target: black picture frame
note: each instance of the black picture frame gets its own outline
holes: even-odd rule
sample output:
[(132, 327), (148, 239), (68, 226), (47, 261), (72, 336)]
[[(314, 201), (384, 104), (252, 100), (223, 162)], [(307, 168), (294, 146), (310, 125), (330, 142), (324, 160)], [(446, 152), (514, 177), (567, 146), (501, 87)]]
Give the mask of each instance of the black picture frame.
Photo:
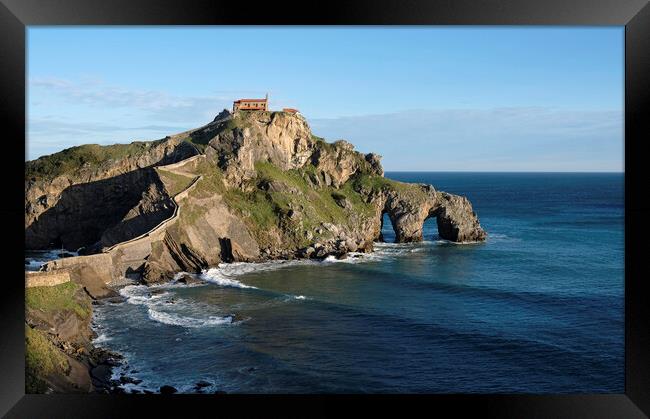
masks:
[[(643, 284), (645, 280), (643, 240), (649, 237), (648, 216), (650, 212), (647, 196), (643, 146), (649, 132), (650, 62), (650, 6), (646, 0), (557, 0), (535, 1), (492, 0), (398, 1), (381, 0), (349, 2), (338, 0), (324, 3), (203, 1), (139, 0), (0, 0), (0, 114), (2, 138), (3, 204), (0, 209), (6, 246), (3, 285), (0, 295), (0, 414), (10, 418), (107, 417), (132, 416), (136, 408), (151, 415), (162, 413), (194, 416), (195, 409), (204, 408), (214, 416), (226, 413), (248, 416), (332, 416), (346, 413), (340, 402), (357, 404), (368, 414), (413, 414), (419, 409), (427, 415), (446, 411), (460, 417), (468, 413), (483, 416), (527, 418), (532, 417), (577, 418), (633, 418), (650, 416), (650, 316)], [(313, 25), (625, 25), (625, 393), (606, 395), (359, 395), (256, 396), (244, 395), (26, 395), (24, 383), (24, 289), (19, 266), (23, 250), (24, 184), (20, 181), (25, 150), (25, 115), (26, 25), (167, 25), (177, 25)]]

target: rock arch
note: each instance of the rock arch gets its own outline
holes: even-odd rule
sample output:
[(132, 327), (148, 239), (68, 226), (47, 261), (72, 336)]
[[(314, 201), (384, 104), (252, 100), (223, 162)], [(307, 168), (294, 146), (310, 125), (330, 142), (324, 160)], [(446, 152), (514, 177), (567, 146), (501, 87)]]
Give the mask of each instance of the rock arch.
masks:
[(456, 242), (473, 242), (484, 241), (488, 235), (482, 228), (469, 200), (465, 197), (437, 191), (431, 185), (420, 185), (423, 193), (415, 197), (411, 194), (393, 190), (387, 192), (380, 207), (380, 218), (386, 212), (391, 220), (396, 237), (395, 241), (399, 243), (412, 242), (418, 242), (423, 240), (423, 228), (425, 220), (435, 217), (440, 238)]

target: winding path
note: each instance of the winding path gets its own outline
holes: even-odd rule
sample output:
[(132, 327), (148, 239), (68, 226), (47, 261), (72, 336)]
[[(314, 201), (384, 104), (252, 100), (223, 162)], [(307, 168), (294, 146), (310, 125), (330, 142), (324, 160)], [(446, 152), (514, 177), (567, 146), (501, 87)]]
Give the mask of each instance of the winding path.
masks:
[[(179, 216), (180, 210), (178, 203), (179, 200), (184, 198), (188, 195), (190, 191), (202, 177), (200, 175), (195, 177), (192, 181), (184, 190), (179, 192), (172, 197), (171, 201), (174, 207), (173, 214), (148, 231), (138, 236), (123, 242), (117, 243), (110, 247), (103, 250), (104, 253), (109, 253), (126, 245), (148, 237), (152, 234), (157, 232), (173, 221)], [(185, 176), (191, 173), (179, 169), (185, 166), (189, 163), (203, 157), (203, 155), (196, 155), (172, 164), (156, 167), (157, 169), (184, 176)]]

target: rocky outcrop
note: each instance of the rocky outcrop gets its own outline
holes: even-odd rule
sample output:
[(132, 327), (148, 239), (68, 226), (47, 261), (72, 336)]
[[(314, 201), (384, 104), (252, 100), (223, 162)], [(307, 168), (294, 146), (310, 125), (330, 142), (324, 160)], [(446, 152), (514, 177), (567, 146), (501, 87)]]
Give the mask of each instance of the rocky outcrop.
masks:
[(440, 237), (455, 242), (478, 242), (483, 241), (487, 238), (487, 234), (481, 227), (477, 215), (473, 210), (470, 202), (466, 197), (454, 195), (443, 192), (437, 192), (437, 200), (439, 205), (435, 213), (437, 221), (438, 230)]
[(110, 153), (95, 145), (77, 147), (26, 163), (25, 196), (25, 244), (28, 249), (64, 248), (74, 250), (84, 246), (90, 246), (102, 239), (107, 243), (123, 240), (132, 234), (136, 235), (154, 226), (157, 220), (164, 216), (166, 210), (165, 205), (156, 203), (158, 199), (151, 200), (152, 195), (164, 195), (159, 180), (152, 166), (170, 163), (184, 159), (197, 153), (196, 148), (176, 137), (156, 142), (110, 146), (119, 148)]
[(255, 162), (260, 161), (270, 162), (282, 170), (288, 170), (302, 167), (312, 156), (316, 144), (311, 137), (311, 132), (305, 120), (300, 117), (280, 112), (238, 112), (234, 115), (225, 114), (225, 110), (216, 120), (202, 128), (192, 132), (190, 135), (193, 141), (207, 144), (205, 151), (206, 156), (214, 161), (224, 172), (225, 178), (231, 185), (238, 186), (245, 180), (255, 176)]
[(245, 223), (228, 208), (220, 194), (206, 195), (199, 188), (198, 193), (188, 195), (181, 203), (178, 222), (166, 229), (161, 239), (152, 243), (151, 252), (144, 265), (143, 277), (147, 283), (158, 282), (171, 279), (176, 271), (198, 272), (210, 266), (214, 266), (221, 262), (244, 261), (259, 261), (259, 247)]
[(120, 356), (95, 347), (92, 343), (92, 339), (95, 335), (91, 328), (92, 309), (91, 298), (83, 289), (73, 282), (69, 282), (51, 286), (27, 287), (26, 295), (25, 332), (26, 336), (26, 393), (47, 393), (51, 392), (62, 393), (110, 392), (115, 385), (110, 382), (110, 370)]
[(256, 174), (255, 163), (259, 161), (269, 162), (284, 171), (303, 167), (308, 163), (314, 166), (318, 176), (314, 183), (338, 187), (344, 183), (354, 174), (360, 171), (383, 175), (383, 170), (379, 162), (380, 157), (375, 154), (364, 155), (354, 151), (353, 145), (343, 140), (330, 144), (312, 135), (311, 131), (305, 119), (297, 115), (281, 112), (250, 112), (240, 111), (233, 115), (225, 109), (213, 122), (189, 134), (194, 141), (207, 144), (205, 154), (214, 161), (225, 173), (225, 178), (231, 185), (241, 186), (243, 181), (253, 178)]
[[(318, 146), (312, 156), (311, 162), (315, 168), (319, 178), (322, 178), (324, 185), (338, 188), (348, 181), (354, 174), (361, 173), (382, 176), (383, 170), (379, 162), (380, 158), (377, 154), (362, 155), (354, 150), (354, 146), (345, 140), (340, 140), (330, 144), (320, 141)], [(321, 184), (317, 180), (316, 184)]]
[[(36, 216), (31, 212), (32, 221), (27, 226), (28, 245), (44, 246), (54, 240), (65, 246), (83, 245), (102, 253), (113, 269), (97, 269), (89, 259), (71, 258), (66, 267), (78, 273), (82, 264), (105, 284), (123, 276), (136, 275), (148, 283), (169, 280), (178, 271), (197, 272), (222, 262), (249, 261), (283, 258), (322, 258), (332, 254), (342, 258), (348, 252), (371, 251), (375, 241), (380, 240), (383, 215), (388, 214), (398, 242), (423, 241), (423, 223), (430, 218), (436, 218), (440, 237), (455, 242), (485, 241), (486, 236), (467, 198), (438, 191), (431, 185), (403, 183), (384, 178), (379, 155), (358, 153), (351, 144), (344, 140), (328, 143), (312, 134), (303, 116), (281, 112), (223, 112), (203, 127), (168, 138), (169, 153), (147, 160), (158, 167), (144, 167), (104, 179), (75, 184), (61, 190), (61, 175), (48, 184), (43, 179), (37, 188), (30, 187), (26, 208), (38, 208), (37, 189), (52, 188), (58, 202)], [(162, 166), (163, 161), (180, 159), (182, 155), (193, 156), (178, 163)], [(52, 262), (45, 269), (57, 269)]]
[(143, 191), (137, 204), (129, 210), (123, 218), (118, 223), (111, 226), (103, 232), (100, 241), (100, 247), (110, 247), (115, 244), (128, 240), (141, 234), (149, 230), (171, 216), (174, 210), (174, 206), (168, 193), (158, 178), (154, 177), (148, 187)]
[(411, 188), (387, 189), (381, 194), (371, 197), (382, 214), (388, 214), (398, 243), (423, 241), (423, 226), (425, 221), (430, 218), (436, 218), (438, 229), (438, 233), (441, 238), (455, 242), (477, 242), (484, 241), (487, 235), (481, 227), (475, 212), (467, 198), (443, 192), (438, 192), (431, 185), (421, 184)]

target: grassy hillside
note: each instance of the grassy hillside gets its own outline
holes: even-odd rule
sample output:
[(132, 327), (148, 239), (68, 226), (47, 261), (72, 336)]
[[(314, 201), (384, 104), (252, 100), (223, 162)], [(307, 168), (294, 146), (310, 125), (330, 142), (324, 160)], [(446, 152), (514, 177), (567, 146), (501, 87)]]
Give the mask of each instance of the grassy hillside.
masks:
[[(271, 245), (276, 232), (280, 230), (284, 232), (284, 239), (291, 241), (284, 244), (292, 247), (301, 248), (314, 242), (316, 236), (311, 234), (325, 222), (355, 230), (359, 220), (371, 218), (376, 215), (376, 209), (372, 203), (365, 201), (368, 195), (392, 190), (415, 197), (425, 197), (419, 186), (397, 182), (377, 175), (361, 174), (355, 175), (339, 188), (328, 186), (321, 182), (321, 186), (317, 186), (310, 180), (319, 175), (316, 169), (311, 163), (299, 169), (284, 171), (272, 164), (264, 161), (257, 161), (255, 165), (256, 176), (245, 183), (243, 189), (225, 187), (222, 171), (212, 163), (204, 162), (197, 168), (197, 174), (202, 174), (203, 178), (190, 193), (192, 200), (185, 201), (181, 215), (181, 224), (191, 225), (208, 210), (201, 203), (203, 199), (216, 195), (222, 196), (225, 202), (233, 212), (241, 217), (261, 247)], [(328, 231), (323, 231), (319, 239), (328, 239)]]
[(80, 319), (86, 319), (91, 315), (92, 311), (90, 303), (85, 299), (75, 297), (81, 290), (80, 286), (72, 282), (67, 282), (56, 286), (32, 287), (25, 289), (25, 298), (26, 308), (37, 310), (48, 313), (65, 310), (73, 311)]
[(25, 167), (25, 176), (26, 180), (32, 179), (37, 180), (50, 180), (65, 174), (71, 174), (83, 168), (99, 168), (102, 164), (123, 159), (127, 157), (137, 157), (145, 153), (152, 147), (164, 141), (162, 140), (144, 142), (138, 141), (127, 144), (118, 144), (103, 146), (96, 144), (90, 144), (73, 147), (66, 149), (48, 156), (44, 156), (32, 161), (26, 162)]
[(69, 369), (68, 361), (61, 351), (56, 348), (45, 336), (43, 332), (33, 329), (26, 324), (25, 327), (25, 340), (26, 344), (25, 351), (26, 383), (26, 393), (44, 393), (47, 389), (47, 385), (44, 378), (53, 375), (64, 375)]
[[(69, 372), (70, 366), (65, 355), (52, 342), (47, 336), (46, 332), (32, 328), (25, 323), (26, 393), (43, 393), (47, 388), (46, 379), (53, 376), (65, 376)], [(33, 287), (25, 289), (25, 300), (27, 312), (31, 310), (37, 311), (46, 318), (54, 318), (64, 312), (72, 312), (82, 320), (88, 319), (92, 313), (90, 301), (83, 296), (83, 291), (80, 286), (72, 282), (49, 287)]]

